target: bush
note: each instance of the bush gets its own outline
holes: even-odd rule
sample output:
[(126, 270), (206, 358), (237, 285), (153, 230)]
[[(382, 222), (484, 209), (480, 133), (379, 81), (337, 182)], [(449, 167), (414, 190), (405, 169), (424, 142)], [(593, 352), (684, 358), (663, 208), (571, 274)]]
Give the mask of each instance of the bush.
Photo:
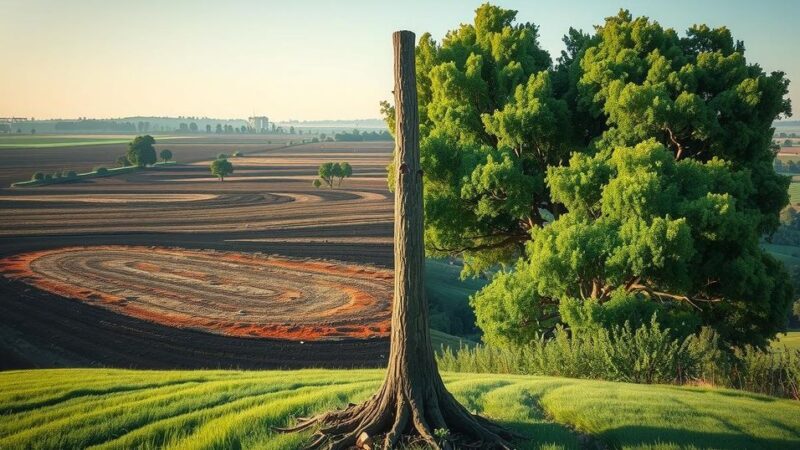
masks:
[(224, 153), (220, 153), (217, 155), (217, 159), (227, 159), (228, 157), (228, 155)]
[(45, 179), (45, 174), (41, 172), (38, 171), (34, 173), (31, 178), (32, 181), (41, 181)]
[(718, 335), (708, 328), (682, 339), (673, 338), (669, 329), (662, 328), (654, 317), (650, 323), (635, 329), (627, 322), (623, 325), (588, 333), (572, 335), (562, 328), (557, 328), (552, 338), (535, 340), (529, 345), (463, 347), (455, 351), (444, 347), (436, 356), (440, 370), (463, 372), (499, 373), (557, 376), (641, 383), (662, 383), (685, 384), (698, 382), (741, 389), (769, 395), (800, 399), (800, 351), (773, 352), (747, 347), (742, 350), (724, 351), (720, 349)]
[(94, 169), (94, 172), (99, 175), (103, 175), (108, 173), (108, 169), (105, 167), (98, 167)]
[(44, 181), (51, 181), (53, 178), (51, 174), (46, 174), (44, 177)]

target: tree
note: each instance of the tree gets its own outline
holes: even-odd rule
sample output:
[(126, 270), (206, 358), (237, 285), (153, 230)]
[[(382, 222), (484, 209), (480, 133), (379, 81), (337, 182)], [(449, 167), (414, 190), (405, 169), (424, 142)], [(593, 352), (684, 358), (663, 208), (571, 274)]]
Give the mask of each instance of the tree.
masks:
[(315, 188), (319, 189), (320, 188), (322, 183), (321, 183), (320, 179), (314, 179), (313, 183), (312, 184)]
[(791, 140), (789, 139), (787, 139), (783, 141), (782, 146), (785, 147), (791, 147), (793, 144)]
[(156, 151), (154, 145), (156, 141), (152, 136), (148, 135), (138, 136), (130, 143), (126, 157), (131, 164), (141, 167), (154, 164), (157, 160), (156, 155)]
[(351, 165), (347, 162), (338, 163), (338, 171), (336, 171), (336, 176), (338, 179), (337, 187), (341, 185), (343, 179), (351, 177), (353, 172)]
[(385, 378), (381, 389), (364, 403), (324, 414), (301, 422), (289, 430), (299, 430), (321, 425), (320, 436), (310, 447), (340, 449), (357, 446), (361, 448), (376, 436), (384, 435), (384, 448), (393, 448), (406, 436), (420, 437), (424, 444), (436, 449), (458, 447), (476, 441), (481, 447), (509, 449), (509, 433), (486, 419), (470, 413), (447, 391), (438, 372), (431, 343), (428, 312), (423, 279), (425, 254), (423, 243), (423, 175), (419, 156), (418, 111), (414, 59), (414, 33), (403, 31), (393, 34), (395, 53), (395, 96), (397, 107), (397, 141), (395, 157), (398, 163), (395, 189), (395, 286), (391, 330), (391, 346)]
[(165, 162), (169, 161), (171, 160), (173, 156), (172, 152), (168, 149), (163, 149), (160, 153), (159, 155), (161, 159)]
[(210, 168), (212, 175), (218, 177), (221, 182), (224, 181), (224, 177), (229, 175), (233, 173), (234, 169), (232, 164), (226, 159), (217, 159), (211, 163)]
[(223, 129), (221, 124), (216, 124), (216, 133), (219, 134), (223, 133)]
[(333, 187), (333, 181), (336, 176), (336, 173), (338, 173), (338, 164), (327, 162), (320, 165), (318, 169), (318, 175), (320, 179), (324, 182), (332, 189)]
[(128, 160), (127, 156), (124, 155), (119, 157), (115, 161), (118, 166), (123, 167), (131, 165), (131, 162)]
[(189, 125), (189, 130), (194, 133), (198, 131), (198, 126), (195, 122), (191, 122)]
[(182, 132), (187, 132), (189, 129), (189, 127), (187, 123), (180, 123), (179, 126), (179, 131)]
[(224, 153), (220, 153), (217, 155), (217, 159), (227, 159), (228, 157), (228, 155)]
[(206, 133), (210, 133), (212, 132), (212, 128), (210, 124), (206, 124), (205, 129), (206, 129)]
[(34, 128), (31, 129), (31, 134), (34, 135), (32, 134), (36, 134), (36, 129)]
[(728, 29), (694, 25), (683, 37), (646, 18), (633, 18), (626, 10), (608, 19), (589, 36), (576, 31), (565, 38), (567, 49), (552, 70), (549, 55), (538, 47), (536, 25), (513, 23), (516, 13), (485, 4), (476, 11), (475, 21), (449, 33), (440, 45), (424, 34), (416, 47), (421, 118), (421, 153), (425, 179), (426, 247), (430, 255), (463, 255), (467, 274), (502, 267), (501, 272), (472, 301), (488, 342), (504, 343), (524, 342), (562, 322), (577, 332), (654, 314), (680, 333), (708, 324), (729, 344), (763, 344), (783, 327), (793, 291), (783, 266), (759, 247), (759, 238), (777, 229), (779, 212), (788, 201), (788, 180), (773, 170), (772, 121), (791, 112), (784, 73), (767, 73), (744, 59), (744, 44), (734, 41)]

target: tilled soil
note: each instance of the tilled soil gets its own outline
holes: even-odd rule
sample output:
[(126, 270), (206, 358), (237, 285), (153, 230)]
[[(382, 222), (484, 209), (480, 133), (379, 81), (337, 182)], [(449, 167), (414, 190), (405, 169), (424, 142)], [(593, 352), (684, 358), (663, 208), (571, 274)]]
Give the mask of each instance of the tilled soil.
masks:
[[(324, 143), (273, 150), (256, 155), (232, 159), (238, 180), (223, 182), (209, 181), (206, 165), (183, 165), (70, 184), (36, 188), (0, 190), (0, 256), (74, 246), (119, 245), (179, 247), (187, 249), (281, 255), (285, 257), (324, 259), (391, 268), (392, 202), (385, 181), (385, 167), (391, 156), (392, 143)], [(333, 335), (337, 341), (313, 341), (296, 336), (294, 340), (266, 338), (270, 335), (225, 333), (225, 327), (203, 331), (146, 320), (32, 287), (20, 281), (6, 278), (0, 281), (0, 368), (83, 366), (91, 365), (150, 368), (240, 367), (244, 368), (381, 366), (389, 343), (385, 337), (352, 339), (352, 335)], [(310, 184), (320, 160), (326, 160), (328, 154), (332, 161), (349, 161), (354, 168), (354, 177), (335, 189), (314, 189)], [(317, 298), (325, 296), (329, 305), (350, 301), (344, 293), (325, 295), (317, 289), (307, 289)], [(239, 295), (233, 319), (254, 309), (246, 294)], [(194, 272), (207, 270), (197, 260), (179, 269)], [(154, 272), (175, 270), (161, 260)], [(222, 298), (221, 292), (209, 290), (208, 298)], [(265, 310), (249, 322), (264, 322)], [(147, 262), (146, 255), (140, 254), (129, 261)], [(355, 335), (380, 336), (385, 331)], [(302, 275), (295, 275), (295, 284), (301, 284)], [(154, 201), (130, 200), (136, 196)], [(220, 323), (231, 317), (215, 317)]]

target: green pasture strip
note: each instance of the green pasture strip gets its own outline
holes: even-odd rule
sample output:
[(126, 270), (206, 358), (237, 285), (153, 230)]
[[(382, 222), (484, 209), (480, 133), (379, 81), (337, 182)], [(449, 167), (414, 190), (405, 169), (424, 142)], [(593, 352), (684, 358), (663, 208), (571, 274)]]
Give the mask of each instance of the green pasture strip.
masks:
[[(121, 391), (99, 396), (86, 396), (78, 397), (68, 401), (37, 409), (36, 415), (22, 413), (5, 415), (3, 422), (0, 426), (0, 438), (21, 430), (34, 427), (46, 422), (51, 422), (66, 417), (70, 417), (119, 404), (125, 404), (153, 397), (162, 393), (166, 394), (180, 392), (190, 389), (203, 382), (222, 381), (222, 377), (209, 376), (202, 379), (184, 377), (176, 382), (165, 384), (161, 387), (133, 391), (131, 392)], [(257, 376), (242, 376), (234, 379), (238, 381), (246, 380), (261, 383), (281, 378), (283, 374), (278, 374), (266, 376), (262, 374)], [(226, 379), (231, 380), (230, 374)]]
[(104, 408), (95, 408), (83, 414), (78, 414), (58, 420), (45, 423), (38, 427), (17, 433), (0, 441), (0, 448), (10, 447), (15, 448), (25, 443), (36, 443), (35, 448), (82, 448), (116, 438), (132, 430), (153, 422), (180, 415), (200, 409), (204, 409), (224, 404), (239, 398), (252, 397), (274, 391), (283, 387), (281, 383), (258, 383), (251, 380), (242, 380), (226, 381), (220, 380), (183, 389), (151, 396), (137, 401), (113, 404)]
[[(99, 145), (120, 144), (126, 144), (131, 142), (136, 136), (132, 136), (123, 138), (94, 138), (82, 137), (76, 138), (56, 136), (40, 136), (0, 137), (0, 149), (4, 148), (37, 149)], [(153, 136), (159, 140), (183, 139), (188, 138), (197, 138), (198, 136)]]
[[(99, 173), (96, 171), (75, 174), (77, 175), (71, 178), (67, 177), (62, 177), (49, 180), (32, 180), (16, 182), (10, 185), (13, 187), (33, 187), (67, 183), (85, 179), (108, 177), (110, 176), (128, 173), (146, 169), (138, 166), (122, 166), (124, 167), (109, 168), (106, 173)], [(178, 164), (174, 161), (169, 161), (165, 162), (156, 162), (151, 167), (158, 167)]]
[(702, 448), (798, 448), (800, 444), (800, 402), (723, 389), (634, 384), (581, 380), (562, 380), (560, 386), (553, 386), (551, 382), (540, 384), (538, 394), (546, 412), (558, 422), (568, 424), (580, 431), (593, 435), (614, 448), (684, 448), (692, 446)]
[(326, 407), (341, 407), (349, 401), (361, 401), (379, 387), (380, 379), (365, 381), (355, 381), (345, 385), (308, 389), (291, 397), (278, 399), (240, 412), (233, 415), (220, 417), (205, 424), (189, 437), (167, 447), (174, 449), (217, 449), (250, 448), (250, 445), (244, 445), (246, 441), (262, 441), (270, 436), (272, 427), (288, 424), (291, 416), (307, 416)]
[[(308, 441), (309, 433), (275, 434), (273, 427), (292, 423), (293, 418), (362, 401), (377, 390), (385, 370), (217, 371), (139, 371), (98, 369), (61, 369), (0, 373), (0, 409), (7, 412), (0, 414), (0, 448), (149, 448), (208, 449), (241, 448), (293, 449)], [(514, 444), (519, 449), (572, 449), (590, 446), (617, 448), (800, 448), (800, 402), (725, 389), (622, 383), (537, 376), (442, 373), (448, 388), (467, 409), (491, 418), (530, 438)], [(24, 399), (5, 394), (26, 392), (34, 398), (28, 405), (80, 390), (110, 390), (66, 399), (39, 408), (10, 412), (9, 401), (18, 406)], [(136, 390), (112, 390), (113, 386), (141, 386)], [(47, 394), (36, 395), (36, 386)], [(142, 387), (161, 382), (160, 386)]]
[(771, 347), (776, 350), (800, 350), (800, 330), (791, 330), (784, 334), (779, 334), (777, 339), (771, 343)]

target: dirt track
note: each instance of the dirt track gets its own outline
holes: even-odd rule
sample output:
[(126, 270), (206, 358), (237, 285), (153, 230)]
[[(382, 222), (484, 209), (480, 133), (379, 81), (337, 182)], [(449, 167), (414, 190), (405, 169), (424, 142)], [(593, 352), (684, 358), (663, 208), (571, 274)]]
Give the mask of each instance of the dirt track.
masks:
[[(162, 246), (245, 252), (258, 252), (304, 258), (318, 258), (371, 264), (387, 268), (391, 267), (391, 197), (385, 185), (385, 167), (391, 155), (391, 143), (330, 143), (305, 145), (232, 159), (237, 179), (221, 183), (209, 180), (206, 164), (178, 166), (79, 183), (28, 189), (0, 189), (0, 256), (69, 246), (116, 245)], [(0, 353), (5, 367), (97, 365), (151, 367), (237, 367), (378, 366), (388, 344), (385, 339), (345, 340), (301, 344), (270, 339), (233, 337), (160, 325), (52, 294), (6, 278), (0, 287)], [(354, 167), (354, 178), (345, 181), (340, 189), (315, 189), (309, 185), (320, 160), (349, 161)], [(179, 347), (182, 357), (170, 366), (168, 352), (159, 348)], [(135, 196), (155, 201), (131, 201)]]

